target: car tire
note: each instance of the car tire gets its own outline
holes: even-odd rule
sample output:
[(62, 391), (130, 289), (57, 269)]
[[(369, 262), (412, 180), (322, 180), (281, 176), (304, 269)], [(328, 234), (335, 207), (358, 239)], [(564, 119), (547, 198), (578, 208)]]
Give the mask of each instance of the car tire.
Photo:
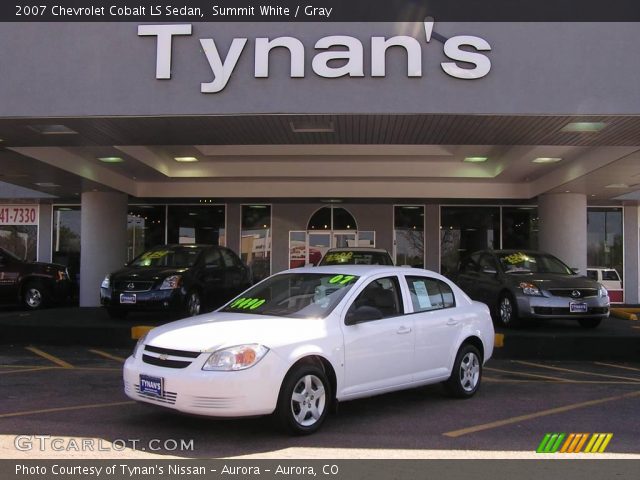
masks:
[(324, 371), (320, 366), (308, 363), (302, 363), (294, 367), (286, 376), (280, 390), (276, 411), (276, 418), (281, 428), (288, 433), (296, 435), (307, 435), (313, 433), (319, 429), (323, 423), (330, 408), (332, 396), (330, 384)]
[(202, 309), (201, 297), (198, 291), (194, 290), (188, 294), (187, 299), (185, 305), (185, 313), (189, 316), (195, 316), (200, 314)]
[(503, 293), (499, 299), (497, 309), (497, 316), (499, 325), (506, 328), (517, 328), (521, 323), (518, 317), (517, 304), (511, 293)]
[(448, 380), (443, 383), (450, 396), (464, 399), (472, 397), (480, 387), (482, 375), (482, 358), (477, 348), (470, 344), (463, 344), (456, 355), (451, 375)]
[(595, 318), (597, 319), (590, 318), (586, 318), (588, 319), (579, 319), (578, 321), (581, 327), (586, 329), (590, 329), (595, 328), (599, 326), (602, 320), (603, 319)]
[(24, 305), (30, 310), (37, 310), (47, 305), (49, 301), (49, 291), (43, 283), (39, 281), (31, 281), (25, 285), (22, 291), (22, 300)]
[(128, 313), (128, 311), (123, 309), (117, 308), (107, 308), (107, 312), (109, 317), (113, 319), (123, 319), (127, 317)]

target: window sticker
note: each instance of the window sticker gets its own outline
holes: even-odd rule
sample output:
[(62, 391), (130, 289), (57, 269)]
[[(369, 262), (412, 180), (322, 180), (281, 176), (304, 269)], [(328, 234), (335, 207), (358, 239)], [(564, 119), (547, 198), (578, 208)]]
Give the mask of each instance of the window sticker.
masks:
[(325, 262), (345, 263), (349, 263), (353, 256), (353, 252), (334, 252), (336, 253), (331, 253), (326, 256)]
[(254, 310), (266, 303), (266, 299), (250, 298), (246, 298), (242, 297), (237, 299), (229, 305), (229, 308), (233, 308), (247, 310)]
[(346, 285), (347, 284), (357, 276), (349, 275), (340, 275), (342, 274), (332, 277), (329, 281), (329, 283), (332, 284)]
[(521, 252), (519, 252), (507, 256), (502, 259), (506, 262), (512, 265), (516, 265), (517, 264), (526, 262), (531, 260), (528, 256)]
[(428, 292), (425, 285), (424, 281), (413, 281), (413, 285), (417, 298), (419, 306), (422, 309), (431, 308), (432, 306)]

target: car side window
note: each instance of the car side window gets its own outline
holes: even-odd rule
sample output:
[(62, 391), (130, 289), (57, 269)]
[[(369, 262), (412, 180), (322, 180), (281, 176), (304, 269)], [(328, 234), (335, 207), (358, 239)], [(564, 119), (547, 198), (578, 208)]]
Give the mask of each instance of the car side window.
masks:
[(587, 270), (587, 277), (590, 279), (598, 281), (598, 272), (595, 270)]
[(620, 281), (620, 279), (616, 271), (612, 270), (604, 270), (603, 269), (602, 274), (603, 281)]
[(349, 316), (358, 310), (370, 313), (370, 320), (399, 316), (403, 314), (404, 310), (399, 293), (400, 291), (397, 277), (394, 276), (377, 279), (370, 282), (358, 296), (352, 304), (347, 314)]
[(446, 283), (436, 279), (424, 277), (405, 277), (409, 288), (414, 312), (422, 312), (454, 307), (455, 305), (455, 297), (450, 287)]
[(205, 252), (204, 258), (204, 262), (206, 266), (218, 267), (222, 267), (222, 261), (220, 253), (218, 249), (211, 248)]
[(475, 272), (479, 271), (479, 264), (478, 266), (479, 254), (473, 254), (465, 259), (462, 263), (460, 269), (463, 272), (468, 273)]
[(225, 267), (229, 268), (232, 267), (240, 265), (238, 261), (235, 257), (233, 253), (226, 249), (221, 249), (221, 252), (223, 260)]
[(493, 270), (497, 270), (497, 265), (494, 260), (490, 255), (485, 254), (481, 256), (478, 263), (481, 271), (482, 269), (488, 268)]

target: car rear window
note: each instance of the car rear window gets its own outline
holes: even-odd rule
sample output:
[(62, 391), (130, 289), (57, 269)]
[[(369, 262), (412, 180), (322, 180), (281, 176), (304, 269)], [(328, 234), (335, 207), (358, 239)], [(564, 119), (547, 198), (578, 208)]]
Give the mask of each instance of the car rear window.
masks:
[(606, 281), (620, 281), (620, 279), (618, 273), (614, 270), (603, 270), (602, 273), (602, 279)]

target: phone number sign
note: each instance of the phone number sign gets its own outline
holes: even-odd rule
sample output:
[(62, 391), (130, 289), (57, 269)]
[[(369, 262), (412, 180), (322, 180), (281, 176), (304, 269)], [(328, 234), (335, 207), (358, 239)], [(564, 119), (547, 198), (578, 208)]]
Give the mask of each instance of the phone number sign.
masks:
[(0, 225), (38, 225), (38, 211), (39, 207), (36, 205), (0, 205)]

